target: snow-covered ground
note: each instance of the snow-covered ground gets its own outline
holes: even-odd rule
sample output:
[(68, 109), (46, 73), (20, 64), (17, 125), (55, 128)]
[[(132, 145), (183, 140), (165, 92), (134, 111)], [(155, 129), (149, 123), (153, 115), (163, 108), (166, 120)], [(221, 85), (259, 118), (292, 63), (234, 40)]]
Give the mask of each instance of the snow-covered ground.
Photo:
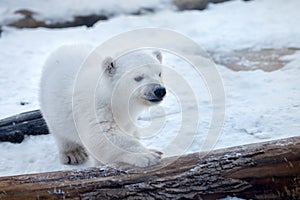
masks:
[[(258, 0), (249, 2), (239, 1), (232, 1), (222, 4), (210, 5), (208, 9), (203, 11), (189, 11), (179, 12), (164, 10), (154, 14), (145, 16), (119, 16), (109, 20), (99, 22), (91, 28), (81, 27), (58, 29), (47, 29), (43, 28), (31, 29), (17, 29), (4, 27), (0, 39), (0, 118), (26, 111), (39, 108), (37, 95), (42, 66), (47, 56), (55, 49), (63, 44), (78, 43), (87, 43), (96, 46), (114, 35), (137, 28), (152, 27), (168, 28), (183, 33), (201, 45), (205, 50), (213, 52), (252, 49), (293, 47), (300, 48), (300, 15), (299, 11), (300, 1), (296, 0)], [(226, 115), (222, 134), (217, 143), (215, 148), (232, 146), (299, 135), (300, 125), (300, 51), (293, 55), (284, 57), (289, 63), (281, 69), (273, 72), (253, 71), (233, 71), (223, 66), (216, 66), (223, 81), (226, 97)], [(0, 176), (78, 168), (88, 166), (89, 163), (78, 167), (61, 165), (58, 160), (58, 153), (52, 135), (26, 137), (24, 142), (20, 144), (0, 143)], [(167, 121), (163, 134), (144, 142), (153, 147), (163, 148), (174, 135), (180, 123), (180, 115), (175, 97), (170, 94), (162, 105), (167, 109)], [(203, 136), (208, 129), (211, 116), (210, 96), (203, 83), (194, 87), (200, 96), (198, 104), (200, 108), (199, 136), (194, 141), (189, 151), (199, 151)], [(166, 64), (184, 68), (186, 64), (171, 55), (166, 55)], [(189, 80), (196, 80), (195, 75), (184, 71), (183, 75)], [(6, 1), (7, 4), (0, 4), (2, 10), (11, 6), (10, 1)], [(67, 10), (63, 10), (59, 15), (69, 17)], [(29, 102), (25, 105), (20, 105), (20, 102)]]
[(72, 21), (75, 16), (102, 15), (108, 16), (125, 14), (138, 12), (144, 9), (156, 10), (167, 9), (174, 9), (171, 3), (171, 0), (126, 0), (126, 3), (122, 0), (116, 0), (112, 1), (104, 0), (89, 0), (88, 3), (83, 0), (66, 0), (62, 1), (58, 0), (50, 0), (46, 2), (41, 1), (37, 0), (29, 0), (31, 1), (23, 0), (14, 1), (8, 0), (2, 0), (0, 3), (0, 25), (4, 24), (8, 24), (16, 20), (24, 17), (19, 13), (15, 12), (21, 10), (27, 10), (34, 13), (34, 19), (48, 23), (64, 22), (68, 21)]

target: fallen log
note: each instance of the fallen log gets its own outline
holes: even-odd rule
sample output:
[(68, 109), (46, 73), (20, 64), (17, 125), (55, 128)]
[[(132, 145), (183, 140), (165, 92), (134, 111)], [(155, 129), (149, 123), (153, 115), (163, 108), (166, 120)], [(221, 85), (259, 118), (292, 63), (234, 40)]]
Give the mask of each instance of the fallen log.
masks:
[(166, 166), (165, 165), (172, 158), (166, 158), (158, 165), (154, 167), (144, 169), (142, 173), (132, 170), (116, 170), (108, 167), (98, 168), (91, 168), (82, 170), (64, 171), (36, 174), (5, 177), (0, 178), (0, 199), (124, 199), (203, 199), (208, 200), (222, 198), (228, 195), (248, 199), (300, 199), (300, 137), (294, 137), (285, 139), (255, 144), (246, 145), (212, 151), (208, 154), (204, 153), (196, 153), (183, 156), (178, 159), (174, 162)]
[(32, 111), (26, 112), (16, 115), (0, 120), (0, 141), (3, 141), (15, 143), (20, 143), (24, 140), (24, 135), (34, 135), (49, 134), (48, 129), (40, 111), (39, 110), (36, 110)]

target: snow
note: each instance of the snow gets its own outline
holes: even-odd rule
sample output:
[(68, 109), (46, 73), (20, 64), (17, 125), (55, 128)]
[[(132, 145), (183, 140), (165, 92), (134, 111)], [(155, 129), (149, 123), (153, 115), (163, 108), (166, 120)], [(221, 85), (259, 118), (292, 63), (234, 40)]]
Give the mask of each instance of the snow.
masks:
[[(289, 47), (300, 48), (300, 14), (298, 10), (300, 6), (300, 1), (296, 0), (259, 0), (247, 2), (241, 1), (232, 1), (220, 4), (213, 4), (203, 11), (193, 11), (175, 12), (168, 9), (147, 16), (136, 16), (120, 15), (106, 21), (99, 22), (91, 28), (81, 27), (57, 29), (38, 28), (34, 29), (17, 29), (3, 26), (0, 41), (0, 119), (14, 114), (39, 108), (37, 95), (40, 75), (44, 61), (51, 52), (63, 44), (78, 43), (88, 43), (96, 46), (114, 35), (137, 28), (150, 27), (158, 27), (171, 29), (186, 35), (198, 43), (206, 50), (211, 52), (269, 48), (284, 48)], [(290, 62), (280, 70), (271, 72), (255, 71), (233, 71), (223, 66), (216, 66), (224, 84), (226, 98), (226, 115), (222, 133), (215, 148), (220, 148), (294, 136), (299, 136), (300, 122), (300, 105), (299, 100), (300, 86), (300, 52), (281, 58)], [(78, 167), (63, 165), (59, 164), (57, 148), (52, 135), (26, 137), (25, 141), (20, 144), (0, 143), (0, 176), (82, 168), (89, 166), (90, 162)], [(113, 11), (117, 13), (128, 13), (131, 8), (155, 5), (155, 1), (126, 1), (126, 5), (118, 0), (118, 7), (105, 1), (90, 1), (88, 5), (78, 2), (80, 9), (76, 4), (69, 6), (70, 1), (58, 2), (62, 5), (58, 10), (51, 12), (44, 8), (39, 1), (8, 1), (0, 1), (0, 16), (10, 13), (16, 8), (29, 8), (41, 10), (40, 19), (55, 20), (68, 19), (76, 13), (93, 13), (100, 3), (108, 11)], [(212, 114), (210, 95), (203, 80), (187, 69), (182, 74), (190, 84), (199, 83), (195, 89), (199, 101), (197, 102), (200, 114), (198, 134), (187, 152), (200, 151), (203, 139), (209, 127)], [(150, 140), (144, 140), (145, 144), (160, 149), (173, 140), (180, 127), (181, 118), (179, 100), (169, 91), (168, 95), (162, 105), (166, 112), (166, 124), (161, 133)], [(165, 63), (177, 70), (191, 66), (170, 54), (165, 54)], [(143, 122), (149, 119), (146, 114), (139, 120)], [(49, 3), (49, 7), (57, 5), (56, 1)], [(20, 102), (29, 102), (25, 105), (20, 105)]]
[(23, 0), (14, 1), (8, 0), (2, 0), (0, 3), (0, 24), (8, 24), (13, 21), (17, 19), (21, 19), (22, 15), (15, 13), (16, 11), (21, 10), (28, 10), (34, 13), (33, 17), (37, 20), (42, 21), (49, 23), (63, 22), (68, 21), (72, 21), (75, 16), (102, 15), (108, 16), (132, 13), (140, 11), (142, 9), (146, 9), (159, 10), (163, 8), (174, 9), (170, 2), (170, 0), (146, 0), (142, 1), (138, 0), (126, 0), (126, 3), (122, 0), (116, 0), (112, 1), (106, 0), (89, 0), (87, 4), (85, 0), (66, 0), (62, 1), (58, 0), (50, 0), (46, 2), (41, 1), (37, 0), (29, 0), (31, 1)]

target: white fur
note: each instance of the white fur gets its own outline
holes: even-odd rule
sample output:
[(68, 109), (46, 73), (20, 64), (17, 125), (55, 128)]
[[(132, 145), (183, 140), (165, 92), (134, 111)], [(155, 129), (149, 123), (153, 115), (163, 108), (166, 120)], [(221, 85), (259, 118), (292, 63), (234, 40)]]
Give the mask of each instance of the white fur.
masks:
[[(40, 89), (40, 102), (41, 110), (50, 131), (54, 136), (57, 142), (59, 149), (61, 162), (65, 164), (79, 164), (84, 162), (88, 156), (87, 151), (101, 163), (108, 164), (120, 164), (124, 163), (140, 167), (144, 167), (157, 163), (161, 157), (161, 153), (157, 151), (148, 149), (141, 145), (137, 138), (139, 134), (128, 116), (127, 112), (125, 107), (128, 95), (131, 95), (129, 110), (130, 116), (135, 120), (142, 111), (153, 104), (144, 99), (146, 93), (148, 94), (154, 84), (162, 85), (162, 81), (158, 74), (161, 73), (161, 68), (157, 65), (146, 65), (149, 64), (159, 64), (162, 58), (160, 52), (138, 52), (125, 55), (119, 58), (111, 66), (111, 59), (107, 58), (102, 64), (95, 61), (91, 67), (91, 75), (96, 67), (102, 67), (106, 73), (103, 81), (96, 91), (96, 111), (99, 121), (95, 120), (92, 112), (89, 112), (87, 108), (91, 106), (89, 101), (86, 101), (84, 91), (80, 93), (82, 101), (75, 101), (73, 107), (72, 102), (74, 83), (77, 73), (85, 59), (92, 51), (92, 47), (81, 45), (62, 46), (50, 56), (46, 62), (42, 75)], [(72, 109), (75, 108), (78, 113), (82, 113), (80, 119), (84, 125), (84, 146), (78, 135), (74, 122)], [(134, 78), (143, 74), (143, 80), (139, 82), (135, 81)], [(114, 148), (106, 138), (113, 142), (118, 148)]]

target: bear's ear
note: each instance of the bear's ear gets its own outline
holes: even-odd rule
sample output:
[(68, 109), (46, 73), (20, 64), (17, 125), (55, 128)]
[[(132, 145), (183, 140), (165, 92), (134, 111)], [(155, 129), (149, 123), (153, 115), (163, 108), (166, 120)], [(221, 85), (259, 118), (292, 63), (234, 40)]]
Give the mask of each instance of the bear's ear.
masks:
[(114, 74), (115, 70), (115, 63), (113, 61), (112, 57), (108, 57), (106, 58), (105, 58), (102, 64), (102, 66), (107, 74), (111, 76)]
[(161, 64), (162, 62), (162, 55), (160, 51), (156, 50), (157, 51), (153, 51), (152, 54), (158, 59)]

